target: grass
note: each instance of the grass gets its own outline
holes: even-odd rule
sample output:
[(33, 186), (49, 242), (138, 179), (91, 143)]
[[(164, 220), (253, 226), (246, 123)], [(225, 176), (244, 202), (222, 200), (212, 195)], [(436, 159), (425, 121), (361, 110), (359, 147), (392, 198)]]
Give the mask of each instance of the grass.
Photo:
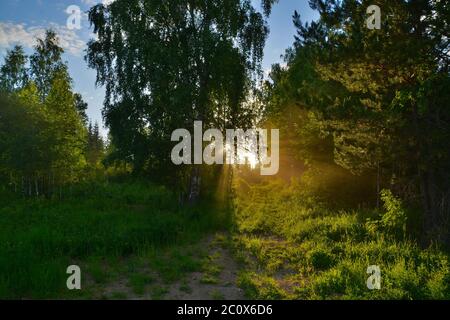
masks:
[[(236, 227), (232, 243), (236, 257), (244, 266), (239, 278), (239, 284), (249, 298), (256, 299), (450, 299), (450, 260), (448, 252), (442, 248), (434, 247), (423, 249), (410, 237), (400, 239), (388, 230), (378, 230), (374, 232), (366, 221), (379, 215), (372, 211), (333, 211), (319, 205), (311, 206), (311, 200), (306, 198), (288, 184), (278, 182), (242, 186), (236, 183), (235, 219)], [(367, 267), (375, 264), (381, 268), (381, 290), (368, 290), (367, 285)]]
[[(200, 204), (195, 207), (179, 207), (174, 194), (162, 187), (137, 182), (84, 185), (76, 187), (60, 201), (40, 199), (26, 200), (0, 194), (0, 299), (90, 299), (94, 298), (125, 299), (134, 295), (162, 299), (166, 297), (171, 284), (178, 282), (180, 291), (191, 293), (186, 276), (194, 272), (202, 272), (202, 284), (216, 284), (222, 271), (220, 253), (204, 248), (202, 240), (217, 232), (229, 229), (229, 219), (225, 213), (212, 205)], [(248, 185), (243, 189), (236, 185), (234, 225), (232, 235), (219, 232), (212, 242), (225, 250), (232, 249), (241, 267), (237, 283), (250, 299), (450, 299), (450, 261), (448, 252), (438, 247), (422, 248), (409, 236), (392, 234), (396, 228), (383, 229), (383, 223), (373, 223), (381, 214), (370, 210), (345, 211), (328, 209), (314, 199), (307, 198), (293, 187), (276, 182)], [(82, 274), (82, 291), (69, 291), (66, 287), (67, 267), (74, 264), (80, 266)], [(381, 268), (381, 290), (369, 290), (366, 284), (368, 276), (366, 268), (375, 264)], [(124, 293), (114, 285), (107, 293), (103, 289), (118, 280), (131, 290)], [(212, 290), (210, 299), (223, 299), (223, 293)]]
[(203, 278), (202, 276), (201, 283), (206, 284), (217, 284), (218, 282), (218, 278), (220, 275), (222, 271), (222, 267), (217, 263), (217, 260), (220, 259), (220, 254), (219, 252), (215, 252), (215, 253), (207, 256), (203, 259), (202, 268)]
[[(226, 226), (226, 217), (210, 206), (201, 203), (198, 207), (180, 208), (176, 200), (176, 196), (164, 188), (142, 183), (117, 183), (86, 185), (73, 188), (63, 201), (38, 199), (28, 200), (10, 198), (9, 202), (2, 198), (0, 209), (0, 299), (13, 299), (84, 298), (89, 297), (88, 289), (77, 292), (68, 292), (66, 285), (66, 268), (73, 264), (79, 265), (82, 271), (82, 283), (86, 285), (85, 279), (91, 278), (95, 284), (105, 284), (123, 271), (133, 274), (139, 265), (148, 264), (163, 276), (165, 281), (172, 281), (181, 278), (183, 274), (201, 269), (201, 259), (187, 249), (208, 234)], [(136, 292), (140, 292), (148, 280), (138, 275), (132, 275), (130, 279), (130, 284)], [(154, 296), (162, 296), (156, 292)]]
[(184, 279), (181, 284), (179, 288), (180, 291), (185, 293), (189, 294), (193, 292), (193, 289), (191, 288), (186, 280), (187, 279)]
[(225, 298), (223, 294), (223, 293), (216, 289), (211, 292), (211, 297), (213, 300), (222, 301), (220, 300), (225, 300)]
[(111, 299), (114, 300), (125, 300), (127, 299), (127, 295), (125, 293), (121, 292), (114, 292), (113, 294), (112, 292)]
[(137, 274), (132, 274), (129, 278), (129, 284), (132, 288), (135, 294), (139, 295), (143, 295), (145, 292), (146, 286), (147, 286), (153, 282), (153, 278), (149, 275), (136, 273)]
[(152, 299), (157, 300), (162, 300), (167, 293), (168, 291), (165, 287), (161, 286), (156, 286), (152, 288), (152, 290), (151, 295)]
[(201, 258), (203, 257), (201, 252), (193, 253), (194, 248), (183, 247), (183, 248), (176, 247), (174, 248), (168, 248), (168, 252), (152, 252), (148, 259), (153, 270), (157, 271), (161, 276), (163, 281), (167, 283), (171, 283), (178, 280), (182, 280), (183, 276), (188, 273), (199, 271), (201, 270)]

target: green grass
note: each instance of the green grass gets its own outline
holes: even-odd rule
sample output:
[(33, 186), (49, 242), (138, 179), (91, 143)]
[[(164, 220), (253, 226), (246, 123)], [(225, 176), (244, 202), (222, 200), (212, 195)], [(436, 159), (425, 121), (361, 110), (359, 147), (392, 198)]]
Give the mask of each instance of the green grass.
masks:
[(147, 286), (153, 282), (153, 278), (149, 275), (136, 273), (137, 274), (132, 274), (129, 279), (129, 284), (132, 288), (135, 294), (139, 295), (143, 295), (145, 292), (146, 286)]
[(127, 299), (127, 295), (125, 293), (121, 292), (115, 292), (111, 294), (111, 300), (125, 300)]
[(225, 298), (223, 294), (223, 293), (216, 289), (211, 292), (211, 297), (213, 300), (222, 301), (220, 300), (225, 300)]
[(181, 284), (179, 288), (180, 291), (188, 294), (192, 293), (193, 290), (192, 289), (189, 285), (186, 279), (184, 279)]
[(185, 274), (202, 270), (201, 269), (201, 264), (202, 252), (193, 252), (196, 250), (196, 246), (191, 247), (177, 247), (167, 248), (166, 252), (157, 251), (153, 251), (147, 258), (153, 270), (156, 270), (160, 275), (162, 279), (165, 283), (171, 283), (178, 280), (181, 280)]
[(110, 279), (111, 275), (112, 274), (108, 272), (108, 267), (104, 265), (104, 262), (100, 259), (96, 257), (94, 257), (89, 259), (85, 265), (87, 266), (86, 270), (85, 271), (92, 277), (93, 281), (97, 284), (105, 284)]
[[(400, 239), (389, 230), (379, 230), (373, 232), (366, 220), (376, 218), (378, 213), (371, 211), (336, 211), (327, 209), (322, 206), (311, 206), (311, 202), (290, 186), (279, 182), (251, 185), (246, 184), (242, 190), (237, 184), (235, 207), (236, 225), (233, 243), (235, 255), (243, 265), (243, 270), (239, 278), (239, 283), (249, 298), (256, 299), (450, 299), (450, 256), (443, 248), (433, 247), (423, 249), (410, 237)], [(369, 290), (366, 283), (369, 276), (366, 272), (369, 265), (378, 265), (381, 270), (381, 290)]]
[(222, 267), (217, 263), (217, 260), (220, 259), (220, 254), (221, 253), (217, 252), (216, 253), (206, 256), (203, 260), (202, 266), (202, 270), (203, 276), (201, 280), (201, 283), (206, 284), (218, 284), (219, 280), (218, 279), (222, 271)]
[[(87, 288), (77, 292), (68, 292), (66, 285), (67, 275), (66, 270), (69, 265), (75, 264), (80, 266), (82, 271), (82, 285), (86, 284), (85, 272), (97, 284), (104, 284), (112, 279), (124, 269), (133, 274), (133, 258), (149, 264), (168, 281), (179, 279), (183, 273), (199, 270), (202, 264), (191, 254), (182, 248), (196, 243), (206, 235), (226, 226), (226, 217), (209, 205), (201, 204), (197, 207), (180, 208), (176, 200), (176, 196), (164, 188), (141, 183), (115, 183), (86, 185), (73, 188), (62, 200), (35, 200), (11, 199), (7, 201), (2, 197), (0, 212), (0, 299), (13, 299), (24, 298), (39, 299), (73, 297), (85, 297)], [(130, 278), (134, 291), (142, 291), (142, 279)]]
[[(164, 188), (142, 183), (89, 184), (72, 188), (63, 200), (24, 200), (0, 193), (0, 299), (88, 299), (97, 298), (126, 299), (125, 293), (117, 292), (113, 285), (108, 297), (102, 289), (119, 280), (132, 290), (132, 294), (140, 296), (148, 295), (154, 299), (164, 299), (170, 284), (179, 281), (182, 292), (192, 292), (185, 277), (192, 272), (203, 272), (202, 283), (215, 284), (222, 270), (218, 261), (220, 257), (202, 246), (202, 240), (219, 230), (228, 229), (229, 220), (225, 212), (212, 205), (200, 204), (195, 207), (179, 207), (174, 194)], [(237, 190), (235, 201), (234, 231), (231, 236), (221, 233), (212, 242), (225, 249), (231, 248), (242, 267), (237, 282), (249, 298), (256, 299), (450, 299), (450, 261), (448, 252), (439, 247), (422, 248), (409, 236), (399, 237), (379, 224), (367, 223), (367, 219), (379, 219), (379, 213), (370, 210), (346, 211), (330, 210), (299, 193), (293, 187), (274, 182), (259, 185), (247, 186), (245, 190)], [(67, 268), (71, 264), (79, 265), (82, 272), (82, 291), (70, 291), (66, 288)], [(366, 270), (369, 265), (378, 265), (381, 269), (381, 290), (370, 291), (365, 284), (368, 277)], [(210, 298), (218, 299), (224, 298), (220, 292), (212, 292)]]
[(167, 288), (166, 288), (162, 286), (156, 286), (152, 288), (151, 292), (151, 296), (153, 300), (162, 300), (167, 293), (168, 292)]

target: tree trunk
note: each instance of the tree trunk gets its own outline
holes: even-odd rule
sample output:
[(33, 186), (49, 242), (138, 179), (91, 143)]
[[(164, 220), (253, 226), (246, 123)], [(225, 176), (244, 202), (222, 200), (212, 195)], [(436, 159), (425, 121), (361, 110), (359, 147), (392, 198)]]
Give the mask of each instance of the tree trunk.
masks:
[(194, 204), (198, 201), (200, 197), (201, 181), (201, 167), (197, 165), (195, 166), (194, 166), (191, 172), (189, 188), (188, 204)]
[(412, 107), (413, 113), (413, 121), (415, 138), (418, 144), (418, 155), (416, 160), (418, 163), (418, 176), (419, 180), (423, 211), (424, 212), (423, 227), (425, 232), (424, 239), (424, 244), (429, 244), (431, 240), (435, 240), (436, 232), (438, 228), (438, 220), (437, 191), (437, 187), (434, 174), (434, 169), (430, 163), (430, 149), (429, 142), (425, 139), (421, 133), (424, 131), (420, 126), (417, 105), (413, 103)]
[(378, 160), (377, 165), (377, 183), (376, 190), (377, 188), (376, 201), (376, 208), (379, 209), (380, 207), (380, 191), (381, 193), (380, 186), (380, 164)]
[(28, 178), (28, 197), (30, 197), (31, 199), (32, 195), (32, 183), (31, 178)]
[(34, 179), (35, 187), (36, 197), (39, 197), (39, 187), (38, 178), (36, 178)]
[(430, 239), (435, 238), (436, 234), (435, 234), (439, 227), (439, 223), (438, 219), (439, 215), (438, 210), (436, 188), (434, 176), (434, 173), (429, 171), (425, 172), (420, 172), (421, 193), (422, 197), (422, 205), (424, 209), (424, 218), (423, 222), (424, 229), (426, 233), (426, 240), (428, 243)]

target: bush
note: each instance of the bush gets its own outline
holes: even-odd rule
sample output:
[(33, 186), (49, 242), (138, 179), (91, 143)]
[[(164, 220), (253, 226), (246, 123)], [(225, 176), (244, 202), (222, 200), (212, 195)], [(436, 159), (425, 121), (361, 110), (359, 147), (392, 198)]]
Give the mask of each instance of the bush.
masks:
[(381, 198), (384, 204), (384, 207), (386, 211), (381, 220), (383, 226), (389, 230), (396, 233), (403, 232), (404, 236), (406, 232), (406, 228), (407, 216), (406, 211), (403, 207), (401, 200), (393, 196), (392, 192), (389, 190), (383, 190), (381, 193)]
[(403, 239), (406, 237), (407, 211), (404, 207), (401, 200), (395, 197), (390, 190), (381, 190), (381, 197), (385, 211), (379, 220), (371, 221), (369, 220), (367, 223), (367, 227), (369, 231), (373, 234), (379, 231), (384, 232), (385, 234), (393, 236), (399, 239)]

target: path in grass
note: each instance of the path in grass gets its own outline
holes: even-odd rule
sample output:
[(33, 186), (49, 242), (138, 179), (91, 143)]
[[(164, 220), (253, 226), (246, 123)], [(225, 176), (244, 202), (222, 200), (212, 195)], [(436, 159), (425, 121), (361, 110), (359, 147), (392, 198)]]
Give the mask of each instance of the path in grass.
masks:
[(231, 300), (244, 299), (243, 290), (237, 287), (236, 283), (238, 271), (238, 267), (236, 263), (227, 248), (224, 247), (222, 243), (209, 239), (206, 244), (209, 248), (209, 253), (203, 266), (203, 271), (192, 273), (183, 281), (172, 285), (167, 295), (167, 299), (184, 300), (202, 300), (206, 299), (223, 300)]
[[(216, 234), (192, 246), (179, 249), (184, 257), (180, 259), (169, 259), (162, 262), (160, 268), (155, 268), (150, 265), (140, 264), (137, 268), (133, 268), (133, 272), (125, 271), (110, 281), (100, 285), (91, 283), (95, 287), (94, 294), (95, 298), (102, 299), (156, 300), (164, 299), (169, 300), (229, 300), (244, 299), (244, 292), (236, 285), (239, 268), (226, 245), (226, 236), (222, 234)], [(182, 271), (173, 272), (174, 268)]]

